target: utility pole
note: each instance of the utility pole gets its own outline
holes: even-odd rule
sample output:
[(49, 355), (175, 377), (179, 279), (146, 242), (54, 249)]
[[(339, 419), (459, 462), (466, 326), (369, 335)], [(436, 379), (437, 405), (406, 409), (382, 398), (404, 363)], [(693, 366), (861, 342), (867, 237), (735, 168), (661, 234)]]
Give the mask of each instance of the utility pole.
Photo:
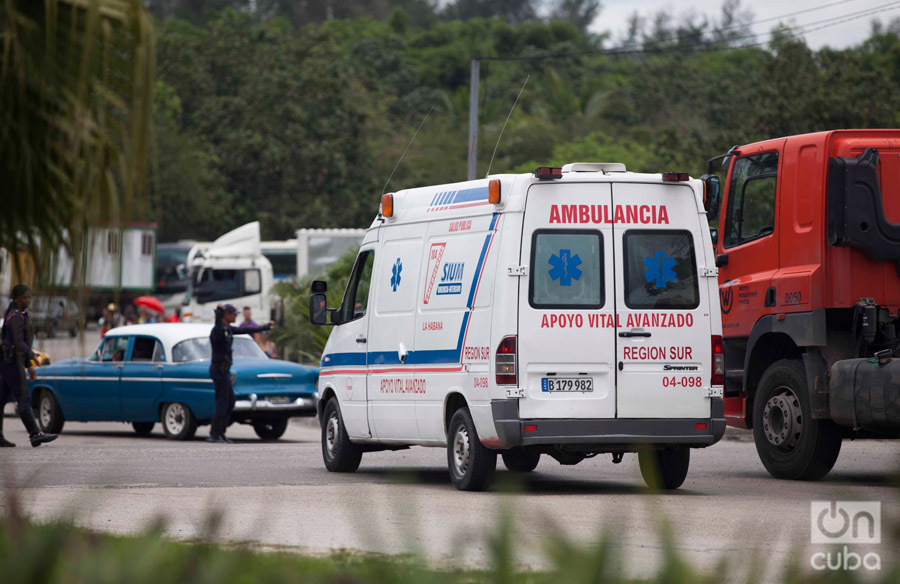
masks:
[(478, 125), (478, 111), (480, 68), (480, 59), (476, 57), (471, 60), (470, 95), (469, 122), (469, 137), (468, 170), (467, 179), (472, 180), (476, 179), (477, 167), (477, 147)]

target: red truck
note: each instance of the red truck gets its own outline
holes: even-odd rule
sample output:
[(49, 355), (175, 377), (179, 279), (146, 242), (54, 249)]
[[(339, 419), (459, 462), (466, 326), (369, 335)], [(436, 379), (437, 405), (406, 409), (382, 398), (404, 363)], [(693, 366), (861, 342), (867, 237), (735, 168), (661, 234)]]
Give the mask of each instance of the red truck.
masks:
[[(900, 437), (900, 228), (900, 130), (839, 130), (773, 139), (736, 147), (708, 162), (706, 209), (710, 219), (718, 217), (718, 231), (714, 232), (724, 336), (726, 421), (735, 427), (752, 428), (758, 453), (769, 474), (784, 479), (819, 479), (828, 473), (836, 462), (843, 438)], [(720, 160), (724, 187), (712, 171)]]

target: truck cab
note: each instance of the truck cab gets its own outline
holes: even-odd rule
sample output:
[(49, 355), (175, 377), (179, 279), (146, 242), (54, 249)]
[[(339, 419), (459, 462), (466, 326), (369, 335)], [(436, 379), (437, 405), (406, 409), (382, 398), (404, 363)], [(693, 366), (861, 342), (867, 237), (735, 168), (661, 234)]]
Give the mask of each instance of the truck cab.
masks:
[[(900, 288), (900, 130), (840, 130), (773, 139), (732, 148), (728, 153), (711, 160), (706, 178), (710, 216), (718, 219), (716, 250), (724, 338), (726, 419), (730, 425), (752, 429), (760, 458), (772, 476), (790, 479), (817, 479), (827, 474), (835, 463), (843, 437), (894, 436), (900, 431), (900, 361), (894, 359), (898, 346)], [(717, 197), (718, 179), (711, 174), (721, 159), (722, 197)]]
[(230, 303), (240, 307), (248, 306), (260, 321), (268, 321), (270, 317), (270, 295), (274, 284), (272, 264), (262, 253), (259, 222), (252, 222), (225, 234), (208, 246), (195, 246), (188, 255), (189, 279), (188, 286), (183, 302), (183, 312), (182, 317), (185, 322), (214, 322), (214, 308), (219, 304)]

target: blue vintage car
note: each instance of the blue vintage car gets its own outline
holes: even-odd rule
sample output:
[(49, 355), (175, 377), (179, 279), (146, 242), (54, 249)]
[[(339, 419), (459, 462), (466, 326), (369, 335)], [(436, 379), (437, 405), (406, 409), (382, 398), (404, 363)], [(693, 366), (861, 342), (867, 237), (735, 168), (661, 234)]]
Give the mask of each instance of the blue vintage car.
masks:
[[(150, 434), (156, 422), (161, 422), (166, 436), (177, 441), (193, 438), (198, 425), (210, 423), (214, 407), (214, 388), (208, 372), (211, 351), (209, 339), (211, 325), (167, 323), (120, 327), (109, 332), (88, 359), (70, 359), (39, 368), (37, 380), (29, 383), (41, 427), (46, 432), (60, 433), (65, 421), (115, 421), (130, 422), (138, 434)], [(249, 335), (236, 335), (234, 339), (232, 372), (236, 397), (233, 421), (252, 424), (258, 436), (267, 440), (277, 439), (283, 435), (290, 417), (315, 415), (318, 368), (268, 358)]]

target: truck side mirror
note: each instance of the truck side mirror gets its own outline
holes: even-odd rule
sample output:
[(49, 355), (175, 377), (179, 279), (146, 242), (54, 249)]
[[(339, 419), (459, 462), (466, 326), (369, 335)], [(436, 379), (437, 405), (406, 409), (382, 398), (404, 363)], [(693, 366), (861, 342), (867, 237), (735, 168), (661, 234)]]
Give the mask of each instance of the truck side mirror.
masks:
[(319, 280), (312, 281), (311, 289), (312, 293), (317, 294), (323, 294), (327, 292), (327, 282)]
[(710, 233), (714, 249), (717, 246), (718, 242), (718, 230), (714, 228), (710, 228)]
[(326, 295), (323, 293), (313, 293), (310, 298), (310, 308), (309, 312), (310, 322), (315, 325), (323, 325), (327, 324), (326, 317), (328, 310), (326, 303)]
[(700, 178), (704, 185), (704, 207), (707, 213), (707, 217), (709, 221), (715, 220), (718, 215), (720, 191), (720, 181), (717, 175), (709, 174), (705, 174)]

